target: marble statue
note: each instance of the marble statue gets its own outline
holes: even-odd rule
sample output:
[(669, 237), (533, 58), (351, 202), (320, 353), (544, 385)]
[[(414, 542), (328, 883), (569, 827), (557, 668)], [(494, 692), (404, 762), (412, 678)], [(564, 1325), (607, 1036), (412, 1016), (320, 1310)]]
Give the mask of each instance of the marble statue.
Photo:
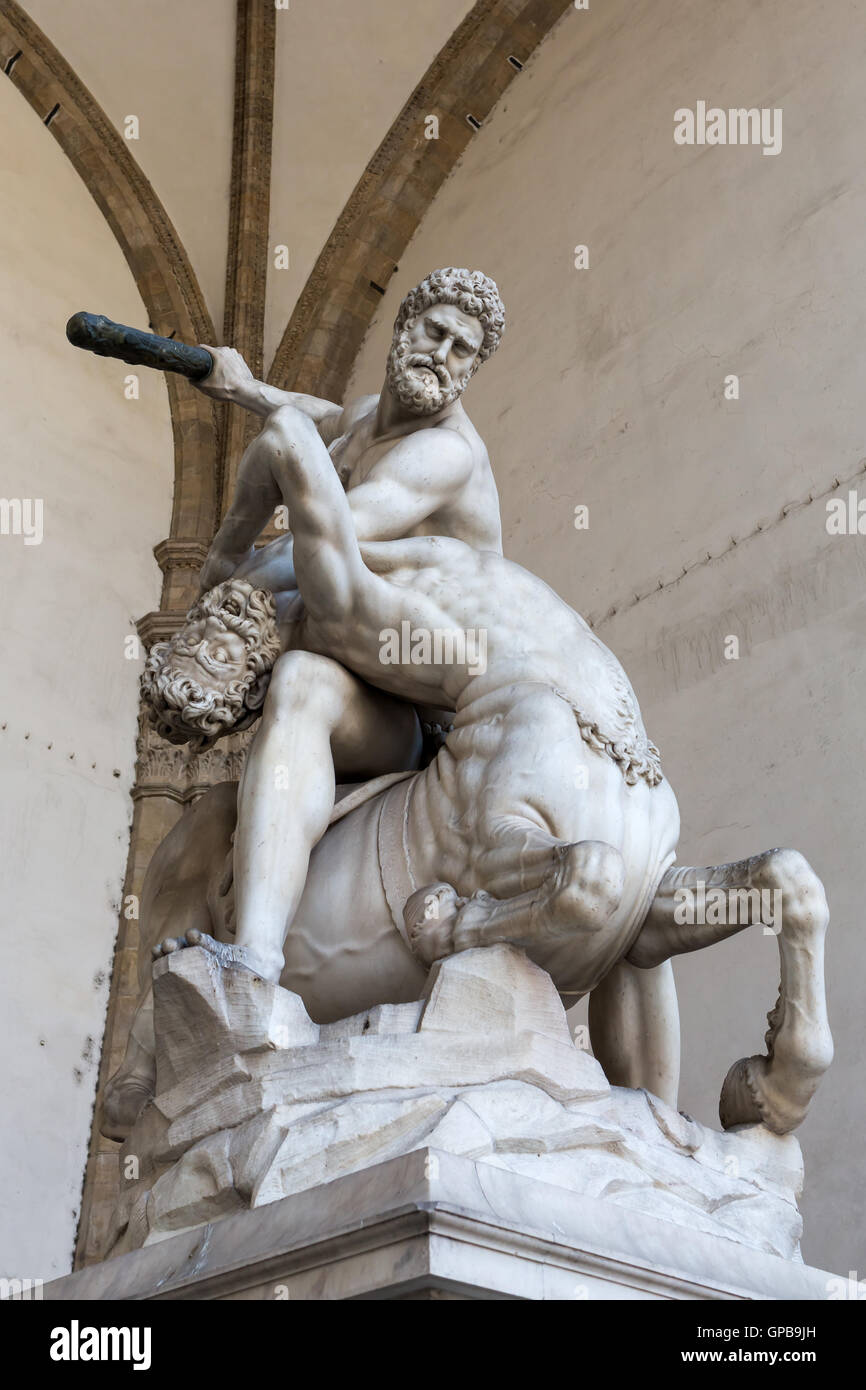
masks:
[[(160, 1106), (159, 1057), (175, 1095), (183, 1065), (165, 1039), (175, 1037), (180, 981), (195, 978), (196, 999), (216, 988), (213, 972), (266, 982), (274, 1010), (297, 998), (305, 1066), (340, 1019), (392, 1019), (392, 1066), (376, 1084), (396, 1086), (431, 983), (451, 961), (472, 959), (474, 975), (504, 970), (502, 949), (546, 977), (565, 1006), (590, 993), (590, 1032), (602, 1086), (644, 1090), (675, 1116), (680, 1046), (671, 959), (766, 923), (765, 902), (772, 900), (783, 978), (763, 1055), (738, 1061), (725, 1079), (720, 1108), (723, 1127), (754, 1126), (784, 1136), (799, 1123), (833, 1054), (823, 990), (823, 940), (829, 915), (822, 885), (800, 853), (776, 848), (737, 863), (699, 868), (675, 865), (679, 810), (624, 670), (587, 624), (544, 583), (502, 555), (497, 493), (487, 454), (459, 399), (476, 369), (496, 349), (505, 321), (498, 290), (481, 272), (437, 270), (403, 300), (381, 393), (346, 408), (258, 384), (234, 351), (209, 347), (215, 366), (197, 388), (255, 411), (265, 423), (241, 462), (235, 496), (202, 571), (200, 597), (180, 632), (149, 654), (143, 688), (160, 734), (200, 746), (259, 721), (240, 781), (215, 787), (181, 818), (151, 861), (142, 904), (142, 941), (156, 957), (156, 1037), (153, 996), (144, 997), (126, 1059), (105, 1093), (104, 1132), (119, 1139), (153, 1123)], [(688, 893), (734, 900), (741, 911), (683, 916), (680, 905)], [(288, 509), (292, 533), (255, 551), (252, 544), (280, 505)], [(240, 1122), (228, 1102), (216, 1130), (188, 1132), (186, 1143), (207, 1144)], [(478, 1020), (452, 1012), (439, 1027), (472, 1034)], [(129, 1205), (146, 1240), (148, 1189)], [(161, 1181), (178, 1154), (161, 1132)], [(448, 730), (434, 752), (422, 737), (423, 723)], [(508, 964), (516, 989), (536, 989), (521, 965)], [(505, 1076), (528, 1084), (525, 1064)], [(462, 1085), (451, 1058), (450, 1085)]]

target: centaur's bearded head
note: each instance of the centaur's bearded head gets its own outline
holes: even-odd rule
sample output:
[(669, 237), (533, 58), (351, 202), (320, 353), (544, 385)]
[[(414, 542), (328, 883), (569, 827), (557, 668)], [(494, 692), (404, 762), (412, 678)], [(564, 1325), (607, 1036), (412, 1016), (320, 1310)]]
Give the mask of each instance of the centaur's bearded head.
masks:
[(433, 272), (404, 298), (396, 320), (386, 374), (387, 386), (400, 405), (412, 415), (432, 415), (458, 399), (476, 370), (497, 349), (505, 327), (505, 311), (495, 282), (481, 272), (447, 267)]
[(199, 750), (223, 735), (244, 730), (256, 720), (263, 704), (272, 668), (280, 652), (273, 595), (242, 580), (230, 579), (203, 595), (188, 614), (185, 624), (169, 641), (155, 644), (148, 657), (142, 679), (142, 690), (158, 734), (173, 743), (190, 743)]

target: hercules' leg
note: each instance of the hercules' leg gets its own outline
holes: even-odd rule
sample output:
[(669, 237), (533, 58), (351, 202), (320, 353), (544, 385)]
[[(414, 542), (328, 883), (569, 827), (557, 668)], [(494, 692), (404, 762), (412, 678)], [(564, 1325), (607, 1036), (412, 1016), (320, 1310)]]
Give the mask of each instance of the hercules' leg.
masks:
[(413, 707), (371, 688), (335, 661), (306, 651), (283, 653), (273, 668), (260, 726), (248, 755), (238, 794), (238, 823), (234, 844), (235, 940), (230, 944), (219, 942), (200, 930), (162, 944), (163, 954), (190, 945), (206, 948), (224, 964), (237, 964), (277, 983), (284, 969), (283, 942), (304, 890), (311, 851), (324, 833), (334, 806), (336, 767), (344, 774), (359, 778), (414, 767), (421, 748), (420, 728)]

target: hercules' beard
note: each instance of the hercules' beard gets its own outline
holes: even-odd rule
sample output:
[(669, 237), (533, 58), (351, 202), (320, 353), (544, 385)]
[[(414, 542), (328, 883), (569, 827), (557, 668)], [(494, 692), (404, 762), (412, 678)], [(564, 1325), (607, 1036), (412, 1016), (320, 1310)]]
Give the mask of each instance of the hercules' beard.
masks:
[(417, 415), (430, 415), (438, 412), (459, 398), (466, 384), (455, 385), (444, 365), (434, 362), (429, 355), (409, 352), (408, 334), (406, 331), (395, 334), (388, 357), (386, 374), (388, 387), (401, 406)]

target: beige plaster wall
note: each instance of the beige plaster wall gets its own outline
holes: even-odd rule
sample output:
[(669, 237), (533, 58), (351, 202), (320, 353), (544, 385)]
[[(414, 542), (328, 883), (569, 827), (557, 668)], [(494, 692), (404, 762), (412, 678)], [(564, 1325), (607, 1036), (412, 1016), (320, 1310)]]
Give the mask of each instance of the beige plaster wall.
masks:
[[(293, 2), (277, 11), (275, 99), (265, 363), (269, 365), (300, 293), (324, 243), (371, 156), (433, 58), (471, 7), (471, 0), (444, 0), (433, 6), (406, 5), (404, 0), (379, 0), (359, 6), (344, 0), (316, 0), (316, 4)], [(24, 0), (24, 7), (69, 62), (120, 131), (128, 114), (139, 115), (140, 131), (129, 147), (162, 201), (187, 250), (221, 341), (230, 189), (236, 0)], [(274, 247), (289, 246), (289, 268), (275, 269)]]
[[(404, 0), (382, 0), (362, 5), (340, 0), (320, 0), (314, 5), (292, 3), (288, 10), (278, 12), (270, 234), (271, 252), (265, 339), (265, 363), (270, 364), (297, 299), (334, 224), (371, 157), (434, 57), (472, 6), (469, 0), (442, 0), (436, 5), (407, 5)], [(274, 269), (273, 249), (280, 244), (289, 247), (288, 269)]]
[[(682, 808), (681, 862), (712, 864), (781, 843), (801, 848), (827, 883), (833, 917), (829, 948), (829, 992), (838, 1056), (800, 1133), (807, 1166), (805, 1258), (841, 1271), (866, 1267), (863, 1164), (866, 1097), (859, 1070), (866, 1046), (861, 995), (866, 950), (862, 937), (866, 656), (866, 538), (827, 535), (824, 492), (856, 474), (864, 457), (862, 360), (866, 299), (861, 228), (866, 210), (862, 133), (866, 119), (866, 32), (861, 5), (842, 2), (817, 10), (803, 0), (611, 0), (567, 13), (470, 147), (410, 246), (359, 358), (351, 391), (377, 390), (399, 295), (435, 265), (478, 265), (499, 280), (511, 322), (503, 347), (470, 388), (467, 405), (489, 446), (501, 490), (507, 554), (540, 574), (587, 616), (626, 665)], [(684, 1054), (681, 1106), (714, 1124), (719, 1087), (732, 1060), (761, 1049), (765, 1013), (775, 1001), (779, 969), (774, 937), (750, 933), (678, 963)], [(783, 108), (783, 148), (775, 158), (751, 147), (679, 147), (673, 142), (674, 110), (708, 105)], [(724, 377), (740, 376), (740, 400), (724, 399)], [(574, 507), (589, 505), (589, 530), (574, 529)], [(573, 268), (577, 244), (589, 247), (589, 270)], [(739, 660), (723, 656), (728, 634), (740, 637)]]
[[(23, 6), (60, 52), (121, 134), (128, 115), (139, 117), (138, 139), (129, 139), (130, 151), (155, 189), (186, 248), (220, 339), (224, 301), (229, 211), (235, 48), (235, 0), (81, 0), (23, 0)], [(119, 319), (116, 306), (80, 305)], [(139, 309), (135, 327), (148, 325)]]
[(0, 373), (3, 497), (43, 501), (42, 543), (28, 545), (8, 521), (0, 538), (0, 624), (4, 656), (0, 704), (3, 979), (0, 983), (0, 1114), (0, 1275), (49, 1279), (70, 1269), (128, 844), (140, 660), (125, 658), (125, 639), (135, 632), (135, 619), (159, 604), (160, 574), (150, 549), (169, 532), (174, 451), (164, 378), (141, 371), (139, 401), (124, 399), (124, 376), (133, 369), (77, 352), (64, 340), (65, 321), (79, 307), (108, 308), (120, 319), (138, 323), (146, 313), (120, 250), (82, 182), (23, 97), (4, 78), (0, 83)]

